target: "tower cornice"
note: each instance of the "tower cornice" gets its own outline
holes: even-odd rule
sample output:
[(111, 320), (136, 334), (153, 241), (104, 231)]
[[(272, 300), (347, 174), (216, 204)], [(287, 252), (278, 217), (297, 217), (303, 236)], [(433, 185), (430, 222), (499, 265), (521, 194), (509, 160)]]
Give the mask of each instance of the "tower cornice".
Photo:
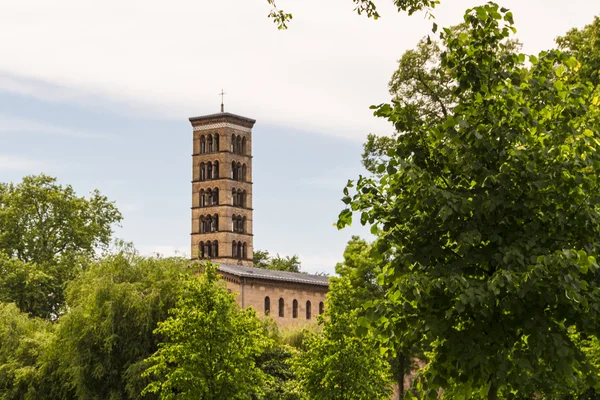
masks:
[(194, 128), (194, 131), (200, 130), (211, 129), (226, 127), (237, 129), (243, 128), (250, 129), (254, 126), (256, 120), (230, 113), (222, 112), (224, 113), (217, 113), (208, 115), (188, 118)]

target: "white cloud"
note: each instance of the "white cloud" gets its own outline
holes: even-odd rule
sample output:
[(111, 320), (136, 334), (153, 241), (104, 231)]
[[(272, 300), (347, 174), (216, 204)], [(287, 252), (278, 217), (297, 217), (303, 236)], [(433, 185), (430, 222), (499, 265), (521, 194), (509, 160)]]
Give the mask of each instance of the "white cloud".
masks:
[(343, 257), (339, 256), (335, 256), (330, 254), (314, 254), (308, 255), (304, 254), (300, 254), (299, 256), (302, 266), (302, 271), (313, 274), (315, 273), (322, 272), (328, 273), (330, 275), (335, 275), (335, 268), (336, 264), (342, 261)]
[(44, 122), (41, 122), (29, 119), (20, 119), (0, 114), (0, 133), (20, 133), (30, 133), (60, 136), (65, 136), (75, 138), (87, 138), (98, 137), (107, 138), (103, 135), (93, 134), (81, 131), (65, 128)]
[(49, 163), (45, 161), (24, 156), (8, 155), (0, 154), (0, 171), (7, 172), (14, 172), (37, 173), (44, 170), (48, 169)]
[[(218, 110), (219, 98), (217, 94), (222, 87), (229, 93), (226, 99), (226, 110), (257, 118), (260, 123), (291, 125), (304, 130), (314, 130), (360, 140), (369, 132), (388, 133), (388, 124), (374, 119), (368, 105), (388, 100), (386, 84), (401, 54), (430, 32), (431, 22), (418, 14), (411, 17), (397, 14), (390, 2), (379, 1), (383, 19), (374, 21), (355, 15), (351, 0), (312, 0), (277, 2), (280, 7), (295, 13), (289, 31), (279, 32), (266, 17), (269, 8), (266, 1), (228, 0), (211, 1), (181, 0), (170, 2), (159, 0), (104, 1), (70, 0), (51, 2), (44, 0), (15, 2), (0, 14), (0, 35), (17, 39), (0, 41), (0, 69), (14, 75), (11, 79), (0, 79), (0, 88), (48, 98), (80, 99), (82, 94), (99, 96), (120, 102), (123, 107), (137, 107), (151, 114), (181, 119)], [(535, 51), (552, 46), (553, 39), (570, 28), (591, 22), (593, 13), (598, 13), (597, 0), (573, 0), (567, 10), (559, 0), (504, 0), (503, 5), (513, 9), (521, 38), (528, 50)], [(487, 0), (444, 0), (435, 13), (438, 24), (442, 26), (459, 22), (465, 8)], [(60, 85), (58, 89), (41, 88), (14, 77), (19, 76)]]

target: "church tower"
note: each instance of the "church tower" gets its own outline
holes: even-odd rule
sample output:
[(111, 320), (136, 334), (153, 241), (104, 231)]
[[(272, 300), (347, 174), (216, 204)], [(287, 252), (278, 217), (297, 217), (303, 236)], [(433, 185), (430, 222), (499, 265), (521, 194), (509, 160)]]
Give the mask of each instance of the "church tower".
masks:
[(189, 118), (193, 129), (192, 215), (191, 248), (192, 259), (209, 259), (218, 263), (253, 266), (252, 203), (252, 129), (256, 120), (224, 112), (222, 106), (221, 113)]

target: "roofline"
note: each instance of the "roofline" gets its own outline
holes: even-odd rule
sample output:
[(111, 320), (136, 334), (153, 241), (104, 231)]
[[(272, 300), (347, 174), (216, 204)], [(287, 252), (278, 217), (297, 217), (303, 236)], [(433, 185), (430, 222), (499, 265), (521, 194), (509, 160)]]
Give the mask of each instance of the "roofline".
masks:
[(256, 120), (238, 115), (226, 112), (216, 113), (202, 116), (192, 117), (188, 118), (190, 122), (205, 121), (215, 119), (225, 118), (229, 118), (238, 119), (251, 124), (255, 124)]
[[(318, 286), (329, 287), (329, 281), (316, 281), (298, 278), (286, 277), (274, 276), (266, 274), (259, 274), (239, 272), (227, 271), (221, 271), (220, 266), (217, 269), (221, 272), (230, 274), (235, 276), (248, 278), (263, 279), (263, 280), (280, 281), (294, 283), (299, 283), (313, 285)], [(311, 276), (316, 276), (314, 275), (308, 275)]]

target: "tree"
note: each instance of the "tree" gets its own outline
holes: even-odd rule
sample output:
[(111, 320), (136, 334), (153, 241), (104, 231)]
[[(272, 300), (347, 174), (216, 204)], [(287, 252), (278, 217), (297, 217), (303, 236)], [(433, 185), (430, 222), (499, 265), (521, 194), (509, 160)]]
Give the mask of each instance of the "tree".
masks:
[(311, 399), (342, 400), (383, 399), (388, 400), (391, 395), (391, 381), (389, 373), (389, 366), (375, 345), (372, 337), (360, 337), (355, 334), (357, 311), (349, 304), (355, 292), (347, 278), (331, 278), (326, 310), (324, 317), (320, 317), (324, 323), (322, 334), (310, 334), (306, 340), (306, 352), (300, 352), (293, 363), (294, 369), (302, 387)]
[[(346, 304), (359, 319), (365, 314), (363, 306), (374, 301), (384, 301), (386, 288), (379, 283), (378, 278), (388, 260), (378, 255), (373, 246), (357, 236), (353, 236), (349, 242), (344, 252), (344, 262), (336, 264), (336, 273), (342, 278), (348, 281), (353, 293), (346, 298)], [(418, 351), (408, 340), (402, 341), (390, 341), (387, 347), (382, 349), (386, 351), (386, 359), (390, 366), (391, 372), (397, 385), (400, 399), (404, 399), (405, 391), (405, 377), (411, 374), (414, 365), (413, 358), (425, 359), (422, 351)], [(362, 336), (366, 334), (365, 326), (359, 326), (357, 330), (363, 331)]]
[(578, 78), (590, 82), (596, 89), (600, 83), (600, 17), (596, 16), (593, 22), (580, 30), (575, 28), (571, 30), (564, 36), (557, 38), (557, 43), (560, 49), (564, 50), (568, 54), (572, 55), (580, 62), (581, 67), (577, 72)]
[(15, 400), (19, 399), (32, 400), (38, 398), (33, 386), (36, 380), (38, 371), (38, 358), (52, 336), (52, 328), (49, 322), (35, 318), (31, 318), (26, 314), (20, 311), (14, 304), (0, 303), (0, 400)]
[(113, 204), (96, 190), (89, 198), (77, 197), (71, 186), (62, 186), (56, 183), (56, 179), (44, 175), (24, 177), (22, 183), (16, 185), (0, 183), (0, 252), (9, 257), (0, 255), (0, 269), (3, 273), (0, 279), (0, 299), (17, 303), (21, 309), (32, 315), (47, 318), (54, 318), (59, 314), (64, 303), (64, 288), (67, 282), (81, 272), (99, 247), (107, 246), (111, 239), (113, 225), (121, 220), (121, 215)]
[(71, 185), (63, 186), (56, 183), (56, 179), (45, 175), (24, 177), (21, 184), (0, 184), (0, 250), (10, 256), (15, 257), (24, 262), (45, 263), (54, 263), (77, 253), (93, 254), (98, 246), (106, 246), (110, 243), (113, 224), (120, 222), (121, 216), (116, 207), (97, 191), (93, 192), (89, 199), (77, 197)]
[[(421, 39), (415, 48), (405, 52), (398, 62), (398, 68), (394, 72), (388, 84), (389, 92), (393, 99), (393, 104), (416, 114), (420, 121), (428, 127), (432, 127), (442, 122), (452, 111), (455, 104), (457, 104), (456, 83), (450, 75), (450, 70), (442, 65), (442, 56), (446, 51), (444, 44), (428, 36)], [(369, 134), (363, 147), (362, 162), (366, 169), (373, 174), (380, 174), (388, 161), (388, 153), (394, 150), (397, 139), (397, 133), (391, 137)], [(503, 47), (494, 50), (500, 52), (494, 56), (499, 59), (507, 52), (512, 53), (521, 49), (521, 44), (516, 40), (508, 40)], [(459, 35), (466, 32), (467, 27), (464, 23), (450, 28), (452, 35)]]
[[(398, 12), (403, 11), (411, 15), (415, 12), (422, 10), (426, 10), (429, 11), (439, 4), (439, 0), (394, 0), (394, 5), (398, 8)], [(267, 0), (268, 4), (272, 6), (269, 16), (277, 25), (280, 30), (287, 29), (287, 24), (291, 21), (293, 17), (291, 13), (287, 13), (277, 8), (275, 0)], [(380, 16), (378, 12), (374, 1), (370, 0), (352, 0), (355, 5), (356, 5), (354, 10), (360, 15), (365, 13), (369, 18), (378, 19)]]
[(282, 271), (294, 272), (299, 273), (301, 268), (301, 263), (297, 255), (282, 257), (278, 254), (274, 257), (270, 256), (268, 251), (258, 250), (254, 252), (253, 259), (254, 267), (258, 268)]
[(33, 316), (48, 318), (56, 311), (56, 304), (62, 300), (52, 298), (54, 293), (58, 291), (62, 293), (61, 288), (57, 287), (56, 280), (53, 276), (44, 271), (43, 267), (30, 263), (25, 263), (15, 258), (11, 258), (0, 252), (0, 302), (13, 303), (17, 305), (19, 309)]
[(431, 356), (422, 376), (423, 396), (434, 396), (441, 387), (448, 398), (480, 394), (490, 399), (506, 396), (556, 395), (581, 384), (580, 376), (597, 383), (594, 367), (568, 335), (569, 329), (592, 336), (599, 327), (600, 295), (596, 259), (600, 236), (598, 182), (600, 151), (598, 101), (590, 82), (576, 78), (580, 63), (568, 54), (554, 50), (527, 57), (509, 48), (514, 16), (492, 3), (465, 12), (466, 31), (458, 33), (446, 28), (438, 35), (445, 48), (441, 64), (451, 78), (456, 103), (438, 123), (431, 124), (412, 108), (399, 103), (376, 106), (376, 114), (391, 121), (400, 134), (387, 162), (380, 167), (380, 178), (359, 177), (354, 194), (352, 181), (345, 189), (344, 202), (351, 207), (341, 212), (337, 226), (341, 228), (352, 222), (352, 211), (361, 212), (361, 223), (370, 224), (377, 237), (377, 249), (390, 260), (379, 278), (387, 288), (385, 300), (370, 304), (371, 322), (384, 345), (402, 331), (422, 348), (431, 348)]
[(195, 279), (193, 273), (200, 269), (186, 259), (176, 258), (141, 257), (130, 247), (125, 246), (115, 254), (108, 255), (102, 260), (92, 265), (90, 269), (69, 284), (67, 292), (67, 303), (70, 311), (58, 319), (57, 336), (50, 349), (53, 355), (47, 362), (57, 362), (68, 379), (61, 384), (72, 386), (78, 398), (95, 399), (137, 399), (149, 381), (141, 377), (146, 365), (143, 361), (157, 351), (161, 336), (153, 333), (160, 322), (167, 319), (169, 309), (175, 307), (181, 288), (188, 279)]
[(269, 343), (263, 332), (260, 322), (252, 308), (241, 310), (236, 303), (234, 295), (227, 292), (224, 284), (219, 280), (215, 266), (207, 263), (204, 273), (198, 278), (186, 282), (184, 292), (171, 312), (171, 317), (160, 323), (155, 333), (164, 338), (157, 352), (147, 359), (148, 368), (143, 375), (153, 379), (143, 393), (157, 393), (161, 399), (250, 399), (252, 394), (260, 392), (262, 375), (255, 363), (255, 359)]

